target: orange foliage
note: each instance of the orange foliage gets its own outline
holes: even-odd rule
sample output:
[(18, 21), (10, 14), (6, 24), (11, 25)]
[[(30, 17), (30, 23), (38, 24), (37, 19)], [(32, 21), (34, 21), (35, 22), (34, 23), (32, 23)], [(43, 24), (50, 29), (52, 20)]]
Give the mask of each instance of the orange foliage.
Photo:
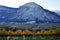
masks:
[(0, 30), (0, 35), (28, 35), (32, 34), (30, 35), (37, 34), (35, 35), (47, 34), (60, 34), (60, 29), (52, 29), (45, 31), (47, 30), (43, 30), (35, 32), (35, 30), (31, 31), (27, 29), (23, 31), (21, 30), (17, 30), (14, 32), (10, 30), (8, 31), (4, 29), (2, 30)]

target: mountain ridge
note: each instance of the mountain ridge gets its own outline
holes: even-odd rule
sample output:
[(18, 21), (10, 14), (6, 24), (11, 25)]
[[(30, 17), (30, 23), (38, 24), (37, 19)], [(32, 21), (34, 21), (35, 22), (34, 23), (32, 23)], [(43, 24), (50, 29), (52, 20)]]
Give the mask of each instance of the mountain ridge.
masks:
[[(27, 3), (27, 4), (25, 4), (19, 8), (18, 13), (19, 14), (18, 16), (23, 20), (25, 20), (28, 21), (30, 19), (30, 21), (33, 21), (34, 20), (35, 22), (36, 18), (37, 18), (40, 22), (45, 22), (46, 21), (49, 22), (50, 21), (50, 22), (57, 22), (58, 21), (60, 22), (59, 20), (60, 20), (60, 16), (55, 13), (45, 9), (39, 5), (35, 3)], [(31, 5), (35, 7), (31, 7)], [(53, 16), (51, 17), (51, 15)], [(46, 18), (43, 17), (46, 17)], [(56, 18), (56, 17), (58, 17)], [(41, 18), (39, 19), (39, 18)], [(45, 20), (45, 19), (47, 19)], [(58, 19), (56, 20), (56, 19)], [(22, 10), (23, 10), (23, 11)], [(49, 15), (49, 16), (48, 16)], [(17, 18), (18, 18), (18, 17)], [(49, 18), (48, 18), (49, 17)], [(54, 17), (54, 18), (53, 17)], [(43, 18), (43, 19), (42, 19)], [(34, 19), (35, 19), (35, 20)], [(51, 20), (51, 21), (50, 20)]]
[[(55, 23), (55, 22), (59, 23), (60, 21), (60, 16), (55, 13), (56, 12), (52, 12), (50, 11), (45, 9), (39, 5), (33, 2), (29, 2), (31, 3), (27, 3), (23, 5), (18, 8), (13, 8), (1, 6), (0, 5), (0, 23), (1, 21), (4, 22), (20, 22), (21, 23), (22, 22), (23, 23), (31, 21), (36, 21), (38, 23)], [(2, 10), (1, 8), (2, 7)], [(5, 17), (6, 17), (6, 18), (5, 19)]]

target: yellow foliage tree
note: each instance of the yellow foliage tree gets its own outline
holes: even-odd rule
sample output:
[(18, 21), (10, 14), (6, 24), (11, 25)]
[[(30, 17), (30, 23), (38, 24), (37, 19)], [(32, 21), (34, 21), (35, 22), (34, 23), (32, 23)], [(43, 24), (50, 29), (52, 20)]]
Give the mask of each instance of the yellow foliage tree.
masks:
[(60, 28), (56, 28), (55, 32), (56, 30), (56, 34), (60, 34)]
[(1, 33), (0, 34), (3, 35), (8, 35), (8, 32), (4, 29), (0, 31)]
[(14, 32), (10, 30), (8, 31), (8, 35), (14, 35)]
[(40, 35), (41, 33), (42, 32), (38, 31), (37, 30), (36, 35)]
[(44, 34), (45, 30), (41, 30), (41, 34)]
[(22, 35), (22, 30), (16, 30), (15, 33), (17, 35)]
[(31, 30), (26, 29), (25, 31), (26, 35), (34, 34), (30, 31)]

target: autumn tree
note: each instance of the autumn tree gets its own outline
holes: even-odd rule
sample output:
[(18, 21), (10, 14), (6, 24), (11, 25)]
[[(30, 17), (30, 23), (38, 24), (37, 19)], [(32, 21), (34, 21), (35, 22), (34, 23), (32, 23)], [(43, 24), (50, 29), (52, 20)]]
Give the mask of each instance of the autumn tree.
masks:
[(8, 35), (8, 32), (4, 29), (0, 31), (0, 34), (3, 35)]
[(22, 35), (22, 30), (17, 30), (15, 31), (16, 35)]
[(26, 29), (25, 31), (26, 35), (29, 35), (33, 33), (30, 31), (30, 30)]

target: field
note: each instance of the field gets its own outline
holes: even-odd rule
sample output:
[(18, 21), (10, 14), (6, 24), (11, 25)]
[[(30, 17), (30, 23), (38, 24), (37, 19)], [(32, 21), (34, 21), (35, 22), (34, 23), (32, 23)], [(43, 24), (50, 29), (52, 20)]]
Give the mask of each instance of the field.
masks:
[(0, 40), (60, 40), (60, 36), (0, 36)]

